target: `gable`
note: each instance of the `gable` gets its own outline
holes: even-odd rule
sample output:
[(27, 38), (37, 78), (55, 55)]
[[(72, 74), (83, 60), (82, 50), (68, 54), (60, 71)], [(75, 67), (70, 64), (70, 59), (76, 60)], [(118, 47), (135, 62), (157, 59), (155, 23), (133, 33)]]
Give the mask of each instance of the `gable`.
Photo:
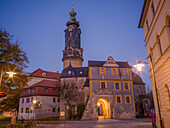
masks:
[(32, 77), (37, 77), (42, 78), (55, 79), (59, 79), (60, 77), (60, 73), (51, 72), (45, 71), (41, 69), (38, 69), (36, 70), (29, 75)]

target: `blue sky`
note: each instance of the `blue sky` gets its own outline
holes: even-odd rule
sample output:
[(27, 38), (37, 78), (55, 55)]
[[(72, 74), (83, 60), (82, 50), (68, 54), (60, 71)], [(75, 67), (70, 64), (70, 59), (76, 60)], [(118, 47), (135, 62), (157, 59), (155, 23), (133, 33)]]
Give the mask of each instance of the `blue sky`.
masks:
[[(108, 56), (112, 56), (116, 61), (128, 61), (131, 66), (133, 66), (139, 60), (145, 59), (147, 55), (145, 48), (143, 29), (138, 29), (138, 25), (143, 5), (144, 0), (120, 0), (122, 1), (114, 0), (0, 0), (0, 26), (6, 29), (10, 33), (18, 40), (21, 42), (21, 47), (27, 54), (29, 58), (30, 62), (29, 67), (25, 70), (28, 72), (32, 72), (39, 68), (49, 71), (62, 71), (62, 51), (64, 48), (65, 37), (64, 32), (66, 28), (66, 23), (69, 19), (69, 14), (74, 4), (77, 15), (77, 19), (80, 23), (80, 27), (82, 32), (81, 37), (81, 45), (84, 50), (83, 54), (84, 58), (83, 66), (88, 66), (88, 60), (106, 60)], [(145, 72), (139, 73), (142, 77), (145, 83), (150, 85), (148, 69), (146, 67)]]

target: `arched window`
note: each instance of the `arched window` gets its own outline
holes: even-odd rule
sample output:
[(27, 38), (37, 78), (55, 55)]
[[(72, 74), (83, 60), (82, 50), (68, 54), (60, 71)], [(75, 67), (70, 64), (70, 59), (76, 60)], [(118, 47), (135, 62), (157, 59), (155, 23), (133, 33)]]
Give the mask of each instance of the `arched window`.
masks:
[(156, 43), (160, 44), (159, 45), (160, 53), (162, 56), (162, 49), (160, 39), (158, 35), (156, 37)]
[(165, 84), (165, 91), (166, 103), (167, 107), (170, 108), (170, 93), (169, 88), (167, 84)]
[(152, 1), (152, 5), (151, 5), (153, 16), (155, 15), (155, 10), (153, 2)]
[(146, 21), (147, 28), (149, 31), (149, 26), (148, 19)]
[(158, 100), (160, 108), (161, 110), (162, 108), (161, 99), (159, 91), (157, 89)]
[(170, 25), (170, 16), (168, 14), (165, 19), (165, 25)]

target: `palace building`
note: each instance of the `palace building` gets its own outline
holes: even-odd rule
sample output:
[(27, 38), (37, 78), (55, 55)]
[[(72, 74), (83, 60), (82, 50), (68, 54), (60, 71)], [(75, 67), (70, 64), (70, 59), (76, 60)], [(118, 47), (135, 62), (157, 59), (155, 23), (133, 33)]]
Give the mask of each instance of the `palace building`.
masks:
[[(145, 85), (140, 77), (132, 71), (132, 67), (128, 63), (126, 60), (125, 62), (115, 61), (110, 55), (106, 61), (88, 61), (88, 67), (82, 67), (83, 57), (83, 50), (81, 47), (81, 38), (80, 40), (81, 31), (79, 22), (76, 19), (76, 13), (73, 8), (70, 14), (70, 20), (66, 23), (67, 27), (64, 32), (65, 32), (65, 47), (63, 51), (63, 69), (61, 73), (50, 72), (39, 69), (30, 74), (29, 73), (30, 81), (28, 82), (28, 86), (20, 97), (19, 110), (19, 118), (29, 119), (34, 117), (33, 111), (29, 111), (31, 106), (34, 106), (33, 101), (35, 99), (40, 102), (41, 102), (41, 106), (38, 110), (37, 114), (37, 118), (58, 117), (62, 120), (66, 119), (67, 115), (67, 111), (70, 106), (66, 100), (63, 96), (61, 90), (58, 90), (58, 86), (63, 86), (66, 82), (70, 87), (73, 82), (76, 88), (76, 92), (73, 99), (69, 101), (71, 105), (85, 104), (85, 108), (84, 112), (82, 116), (82, 120), (98, 119), (121, 118), (135, 118), (136, 114), (143, 110), (136, 104), (140, 102), (139, 95), (146, 95), (145, 89)], [(67, 97), (73, 97), (72, 93), (71, 95), (67, 95)]]
[[(61, 74), (61, 86), (65, 82), (75, 83), (75, 84), (78, 89), (78, 100), (70, 102), (76, 104), (84, 103), (86, 107), (81, 120), (95, 119), (104, 118), (135, 118), (136, 114), (136, 110), (140, 110), (135, 108), (135, 104), (139, 101), (139, 95), (146, 95), (145, 89), (145, 85), (140, 77), (136, 74), (132, 72), (132, 67), (126, 62), (119, 62), (114, 60), (111, 56), (105, 61), (88, 61), (88, 67), (82, 67), (83, 57), (83, 53), (82, 55), (83, 49), (79, 46), (81, 46), (81, 42), (80, 37), (81, 31), (79, 27), (79, 23), (76, 19), (76, 13), (73, 9), (70, 13), (70, 19), (67, 23), (67, 28), (65, 31), (65, 48), (63, 51), (63, 70)], [(68, 105), (64, 98), (61, 97), (60, 107), (61, 114), (62, 112), (61, 119), (66, 118), (66, 113)], [(144, 92), (138, 93), (141, 88)]]

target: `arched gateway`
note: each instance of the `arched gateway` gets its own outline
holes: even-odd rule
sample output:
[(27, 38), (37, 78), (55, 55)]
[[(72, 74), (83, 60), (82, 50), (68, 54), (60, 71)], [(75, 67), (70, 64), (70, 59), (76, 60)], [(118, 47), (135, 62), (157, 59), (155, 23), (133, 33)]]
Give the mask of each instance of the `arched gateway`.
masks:
[(106, 119), (111, 118), (111, 112), (110, 101), (106, 98), (100, 98), (97, 103), (98, 115), (98, 119)]

